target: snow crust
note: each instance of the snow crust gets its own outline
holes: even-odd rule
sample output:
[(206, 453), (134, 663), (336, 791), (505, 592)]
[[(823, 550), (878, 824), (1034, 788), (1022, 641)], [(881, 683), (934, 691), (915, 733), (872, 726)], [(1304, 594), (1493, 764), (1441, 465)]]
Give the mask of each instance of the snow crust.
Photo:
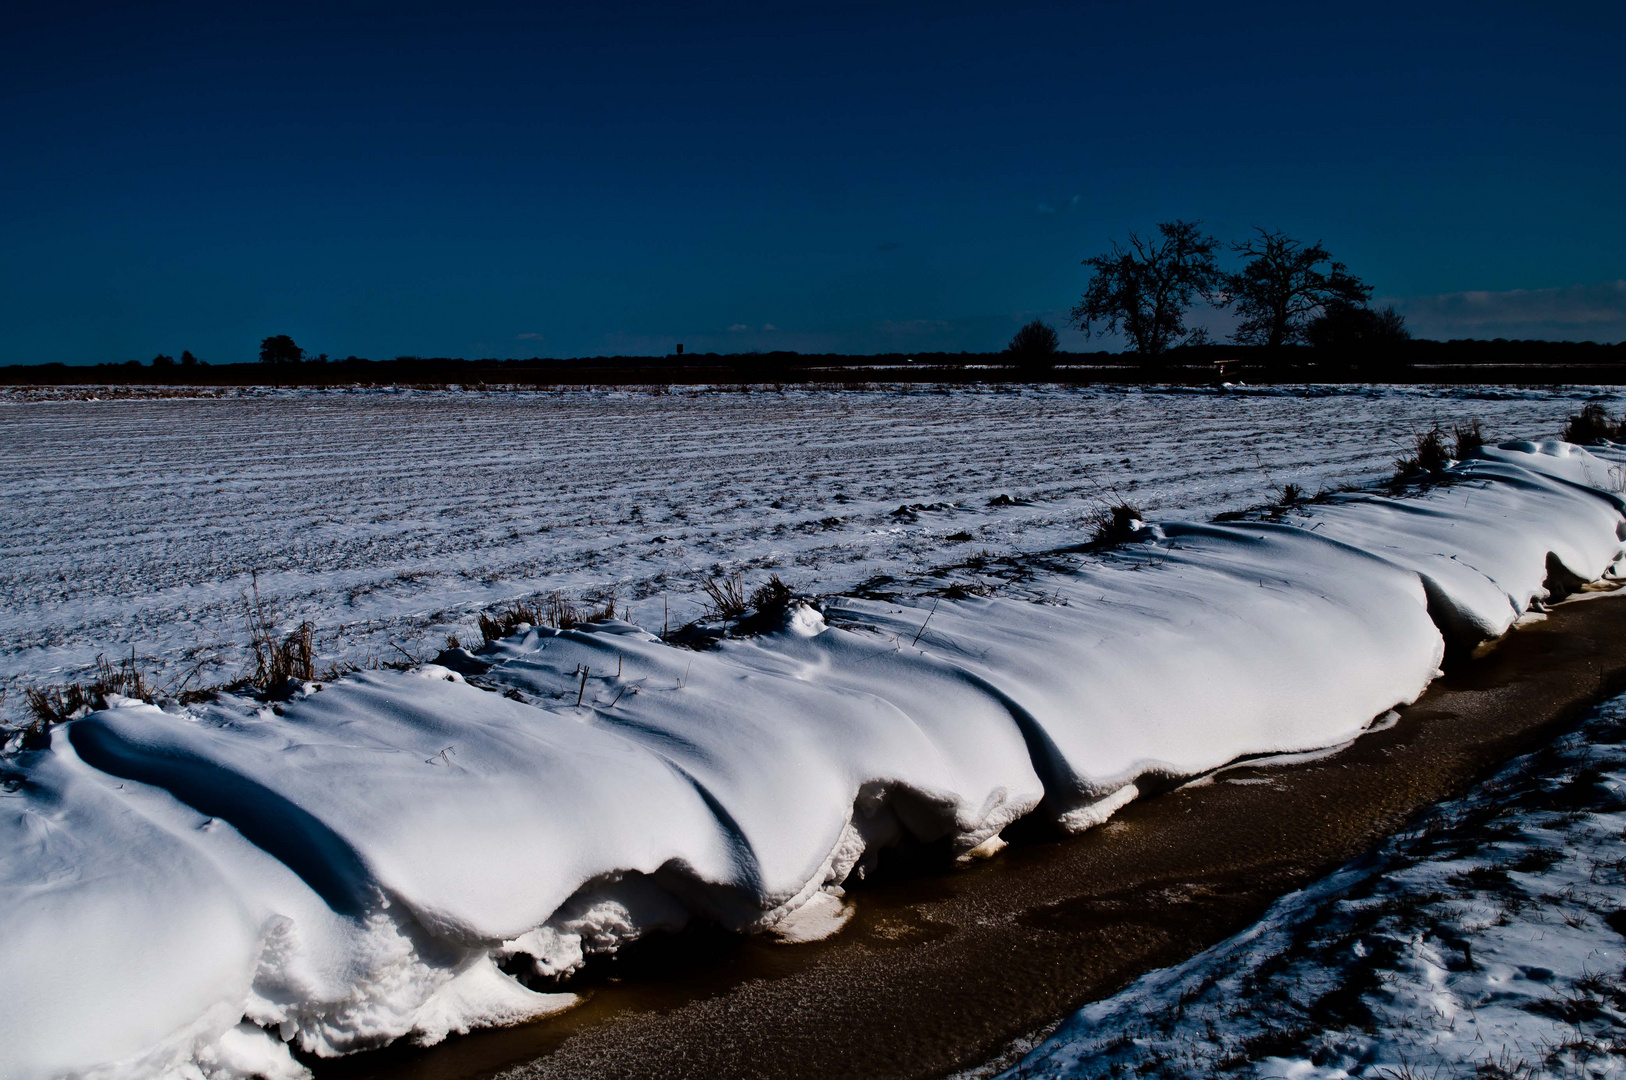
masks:
[(1252, 927), (1181, 965), (1150, 973), (1112, 997), (1078, 1011), (1004, 1076), (1023, 1079), (1130, 1075), (1177, 1080), (1212, 1076), (1333, 1080), (1406, 1076), (1619, 1077), (1626, 1069), (1626, 838), (1626, 697), (1603, 704), (1575, 733), (1511, 765), (1463, 798), (1444, 804), (1369, 855), (1282, 899)]
[(1626, 399), (1616, 387), (1284, 386), (1237, 388), (901, 385), (865, 389), (696, 387), (544, 390), (234, 389), (208, 400), (38, 401), (38, 390), (0, 389), (0, 724), (25, 719), (25, 685), (88, 681), (99, 653), (114, 661), (133, 653), (156, 685), (228, 683), (250, 666), (241, 595), (256, 584), (285, 634), (303, 619), (315, 625), (319, 663), (365, 667), (438, 652), (448, 633), (478, 641), (477, 614), (553, 591), (602, 603), (610, 592), (642, 627), (680, 626), (702, 614), (702, 583), (726, 566), (758, 579), (772, 569), (807, 594), (845, 594), (880, 574), (903, 582), (979, 551), (1018, 555), (1075, 543), (1106, 492), (1117, 492), (1157, 519), (1200, 520), (1257, 503), (1266, 480), (1313, 493), (1386, 478), (1394, 456), (1437, 419), (1474, 415), (1497, 434), (1555, 433), (1590, 399), (1618, 414)]
[(989, 856), (1012, 820), (1036, 812), (1075, 830), (1098, 824), (1140, 793), (1204, 774), (1244, 755), (1300, 753), (1343, 743), (1426, 688), (1447, 649), (1499, 634), (1546, 594), (1549, 579), (1595, 581), (1620, 563), (1624, 514), (1606, 460), (1558, 443), (1508, 446), (1453, 469), (1452, 481), (1402, 499), (1355, 494), (1249, 521), (1148, 524), (1117, 552), (1071, 547), (1030, 561), (1024, 592), (1035, 597), (848, 598), (790, 609), (780, 630), (698, 651), (671, 646), (631, 623), (610, 621), (565, 631), (531, 628), (484, 651), (405, 671), (362, 671), (272, 705), (235, 697), (168, 711), (131, 700), (56, 728), (51, 747), (8, 762), (0, 819), (0, 1038), (3, 1078), (303, 1075), (288, 1049), (329, 1056), (405, 1038), (430, 1043), (475, 1026), (523, 1022), (571, 1006), (574, 995), (544, 991), (592, 957), (697, 917), (794, 943), (836, 932), (851, 910), (842, 886), (863, 877), (888, 845), (941, 842), (962, 858)]

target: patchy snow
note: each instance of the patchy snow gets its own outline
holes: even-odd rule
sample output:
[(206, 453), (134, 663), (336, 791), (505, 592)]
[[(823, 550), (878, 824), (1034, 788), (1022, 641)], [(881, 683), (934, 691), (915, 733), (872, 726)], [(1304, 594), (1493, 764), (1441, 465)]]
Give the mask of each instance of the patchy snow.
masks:
[(571, 1006), (556, 980), (599, 954), (696, 917), (795, 943), (835, 933), (851, 911), (842, 884), (862, 878), (887, 845), (937, 841), (967, 859), (994, 853), (1003, 827), (1033, 812), (1075, 829), (1097, 825), (1147, 785), (1198, 776), (1244, 755), (1303, 753), (1348, 741), (1426, 688), (1449, 644), (1467, 648), (1546, 597), (1546, 579), (1594, 580), (1619, 569), (1626, 518), (1606, 475), (1614, 459), (1551, 442), (1522, 444), (1453, 468), (1451, 481), (1395, 501), (1357, 493), (1222, 524), (1188, 524), (1155, 514), (1115, 551), (1084, 547), (1077, 524), (1032, 526), (1069, 546), (1006, 564), (998, 595), (968, 595), (952, 570), (933, 597), (911, 586), (789, 607), (771, 631), (688, 650), (618, 619), (569, 630), (527, 628), (476, 654), (450, 649), (434, 663), (310, 683), (275, 704), (234, 695), (163, 709), (128, 698), (53, 730), (50, 748), (9, 759), (0, 804), (0, 1036), (9, 1080), (66, 1075), (229, 1077), (300, 1074), (286, 1047), (328, 1056), (404, 1038), (430, 1043), (475, 1026), (521, 1022)]
[(1513, 764), (1460, 800), (1444, 804), (1369, 855), (1280, 902), (1254, 927), (1177, 967), (1148, 974), (1115, 996), (1084, 1008), (1004, 1076), (1026, 1080), (1048, 1077), (1247, 1077), (1339, 1079), (1346, 1077), (1613, 1077), (1626, 1070), (1626, 696), (1603, 705), (1572, 735)]
[(700, 580), (739, 568), (754, 582), (775, 571), (804, 594), (845, 593), (877, 575), (903, 580), (978, 552), (1023, 553), (1073, 543), (1105, 499), (1125, 498), (1153, 517), (1199, 519), (1273, 498), (1272, 483), (1314, 491), (1385, 477), (1417, 431), (1477, 415), (1495, 438), (1554, 436), (1591, 395), (1618, 409), (1617, 390), (1389, 387), (1254, 388), (1228, 393), (1113, 387), (917, 387), (871, 391), (575, 390), (557, 392), (229, 391), (208, 400), (36, 401), (0, 390), (0, 720), (22, 716), (22, 685), (82, 680), (97, 658), (135, 655), (160, 686), (194, 688), (240, 678), (246, 666), (242, 597), (253, 575), (286, 629), (304, 618), (315, 623), (321, 665), (433, 657), (449, 632), (470, 640), (476, 612), (540, 592), (614, 594), (641, 626), (682, 625), (701, 611)]

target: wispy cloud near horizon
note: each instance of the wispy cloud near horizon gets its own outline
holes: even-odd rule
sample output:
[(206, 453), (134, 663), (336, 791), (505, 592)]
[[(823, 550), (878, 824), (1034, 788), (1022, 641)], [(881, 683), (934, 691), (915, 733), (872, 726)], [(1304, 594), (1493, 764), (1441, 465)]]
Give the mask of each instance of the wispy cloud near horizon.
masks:
[(1588, 285), (1497, 291), (1476, 290), (1433, 295), (1387, 298), (1404, 314), (1414, 335), (1430, 338), (1486, 338), (1626, 341), (1626, 279)]

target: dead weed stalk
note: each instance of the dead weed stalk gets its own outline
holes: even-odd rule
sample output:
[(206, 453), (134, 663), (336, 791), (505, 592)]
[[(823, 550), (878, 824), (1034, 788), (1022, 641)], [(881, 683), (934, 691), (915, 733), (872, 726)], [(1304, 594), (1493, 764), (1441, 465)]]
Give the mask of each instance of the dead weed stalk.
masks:
[(746, 595), (742, 573), (737, 571), (728, 575), (709, 579), (703, 583), (702, 587), (709, 599), (716, 614), (723, 618), (736, 618), (745, 614), (752, 606)]
[(260, 594), (255, 573), (250, 592), (243, 593), (244, 615), (254, 669), (247, 682), (262, 692), (271, 691), (291, 682), (315, 681), (313, 641), (315, 628), (308, 620), (300, 622), (293, 631), (279, 639), (276, 631), (277, 621), (273, 610)]

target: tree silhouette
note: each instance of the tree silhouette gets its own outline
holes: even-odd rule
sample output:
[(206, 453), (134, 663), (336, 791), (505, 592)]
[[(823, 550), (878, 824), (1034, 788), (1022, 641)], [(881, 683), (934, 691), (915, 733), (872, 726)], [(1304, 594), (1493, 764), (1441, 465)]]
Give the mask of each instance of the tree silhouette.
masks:
[(1188, 332), (1183, 319), (1196, 298), (1223, 304), (1221, 289), (1224, 279), (1214, 255), (1219, 242), (1202, 232), (1199, 221), (1171, 221), (1156, 226), (1161, 239), (1145, 238), (1131, 232), (1126, 246), (1113, 241), (1112, 252), (1083, 261), (1092, 271), (1085, 293), (1070, 315), (1087, 336), (1097, 327), (1111, 333), (1123, 333), (1143, 360), (1155, 360), (1174, 345), (1207, 340), (1203, 331)]
[(197, 357), (188, 350), (183, 350), (179, 361), (182, 367), (192, 367), (197, 365), (198, 361)]
[(169, 368), (173, 367), (175, 362), (172, 356), (165, 354), (158, 354), (152, 359), (151, 363), (154, 368)]
[(304, 359), (304, 350), (297, 345), (289, 335), (278, 335), (263, 339), (260, 347), (259, 358), (261, 362), (270, 364), (299, 363)]
[(1403, 316), (1391, 305), (1375, 311), (1365, 306), (1334, 301), (1327, 305), (1323, 313), (1306, 326), (1305, 336), (1307, 341), (1318, 348), (1335, 349), (1379, 349), (1392, 348), (1410, 340), (1411, 335), (1405, 327)]
[(1306, 246), (1280, 232), (1256, 227), (1257, 238), (1231, 246), (1233, 251), (1248, 259), (1240, 271), (1228, 276), (1225, 283), (1241, 320), (1231, 337), (1236, 343), (1274, 348), (1304, 339), (1310, 321), (1333, 305), (1363, 309), (1372, 289), (1350, 274), (1344, 264), (1333, 261), (1321, 243)]
[(1014, 335), (1006, 349), (1015, 362), (1025, 367), (1045, 369), (1053, 366), (1059, 345), (1059, 337), (1056, 330), (1041, 320), (1036, 319), (1021, 327)]

